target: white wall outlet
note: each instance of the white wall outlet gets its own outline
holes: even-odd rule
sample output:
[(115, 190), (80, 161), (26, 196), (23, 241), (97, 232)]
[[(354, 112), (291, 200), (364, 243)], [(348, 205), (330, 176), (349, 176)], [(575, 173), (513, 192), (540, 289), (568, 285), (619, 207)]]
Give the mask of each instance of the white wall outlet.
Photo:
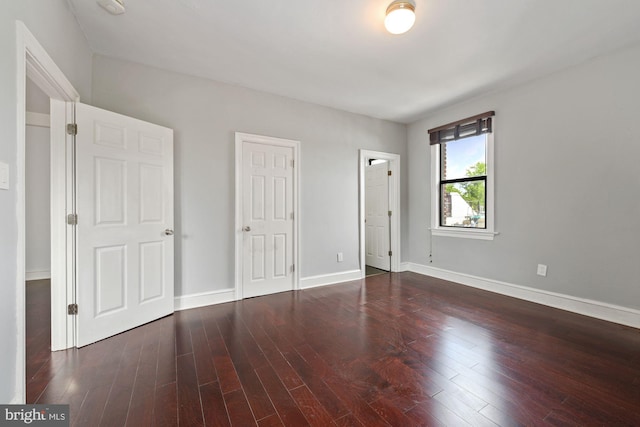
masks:
[(339, 262), (343, 262), (344, 258), (343, 260), (343, 254), (342, 252), (338, 252), (337, 255), (337, 261)]
[(5, 163), (1, 162), (0, 163), (0, 189), (8, 190), (9, 188), (9, 165)]
[(547, 265), (542, 264), (538, 264), (537, 269), (537, 275), (542, 276), (544, 276), (543, 277), (547, 275)]

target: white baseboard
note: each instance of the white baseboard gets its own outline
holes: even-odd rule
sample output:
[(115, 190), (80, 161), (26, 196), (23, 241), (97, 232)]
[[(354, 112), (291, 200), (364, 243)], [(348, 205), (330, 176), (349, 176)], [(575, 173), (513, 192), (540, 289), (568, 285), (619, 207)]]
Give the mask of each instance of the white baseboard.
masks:
[(194, 308), (234, 301), (235, 299), (235, 291), (232, 287), (231, 289), (225, 289), (208, 292), (186, 295), (174, 297), (174, 307), (175, 311), (179, 311)]
[(625, 307), (548, 291), (541, 290), (466, 274), (409, 262), (409, 271), (469, 286), (552, 307), (632, 327), (640, 328), (640, 310)]
[(351, 271), (313, 276), (300, 279), (299, 286), (300, 289), (306, 289), (323, 286), (344, 282), (362, 279), (364, 273), (360, 270), (353, 270)]
[[(174, 302), (174, 309), (178, 311), (228, 302), (235, 301), (235, 289), (230, 288), (215, 291), (179, 296), (175, 297)], [(345, 272), (323, 275), (314, 276), (300, 279), (300, 289), (307, 289), (321, 286), (361, 279), (363, 277), (361, 270), (354, 270)]]
[(37, 271), (25, 272), (25, 281), (27, 281), (49, 279), (51, 278), (51, 272), (47, 270), (48, 271)]
[(408, 262), (401, 262), (399, 265), (398, 273), (399, 272), (405, 272), (410, 271), (410, 263)]
[(45, 114), (26, 111), (25, 121), (26, 125), (31, 126), (43, 127), (48, 128), (50, 127), (50, 114)]

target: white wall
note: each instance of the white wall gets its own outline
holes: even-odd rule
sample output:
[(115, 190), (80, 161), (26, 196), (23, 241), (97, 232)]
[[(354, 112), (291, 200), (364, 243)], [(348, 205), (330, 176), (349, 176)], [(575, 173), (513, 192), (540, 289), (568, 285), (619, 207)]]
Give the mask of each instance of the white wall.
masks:
[(51, 231), (50, 226), (50, 135), (48, 127), (26, 126), (26, 167), (25, 171), (26, 177), (26, 196), (25, 200), (26, 208), (26, 279), (50, 277), (50, 246), (51, 242), (50, 235)]
[[(96, 106), (173, 128), (175, 132), (176, 269), (176, 284), (177, 296), (234, 287), (234, 132), (238, 131), (297, 140), (301, 141), (301, 214), (301, 261), (298, 267), (302, 278), (359, 269), (358, 212), (358, 149), (377, 150), (400, 154), (406, 163), (406, 126), (203, 79), (169, 72), (101, 56), (95, 56), (93, 72), (93, 99)], [(336, 263), (336, 252), (344, 252), (344, 262)], [(402, 231), (404, 242), (408, 236), (406, 226)], [(402, 181), (403, 189), (407, 188), (405, 171)], [(402, 199), (406, 210), (406, 191)]]
[[(636, 309), (640, 309), (640, 243), (640, 200), (638, 170), (640, 155), (640, 134), (637, 130), (640, 94), (640, 47), (635, 47), (593, 60), (576, 67), (507, 91), (486, 96), (443, 110), (409, 126), (408, 143), (410, 194), (410, 250), (412, 262), (453, 271)], [(430, 153), (427, 129), (488, 110), (495, 110), (496, 196), (496, 229), (500, 234), (492, 241), (486, 241), (438, 237), (433, 238), (433, 264), (429, 264), (430, 183)], [(536, 276), (537, 263), (548, 264), (548, 277)]]
[[(30, 125), (27, 118), (25, 141), (25, 163), (26, 187), (25, 204), (26, 228), (25, 232), (26, 238), (25, 250), (26, 254), (26, 276), (27, 280), (50, 278), (51, 231), (50, 224), (50, 135), (49, 128)], [(49, 115), (50, 110), (48, 96), (28, 78), (26, 86), (26, 110), (30, 112)]]
[(0, 79), (3, 83), (0, 93), (0, 161), (10, 165), (10, 190), (0, 190), (0, 286), (2, 294), (0, 301), (0, 340), (5, 350), (0, 353), (0, 402), (20, 402), (24, 397), (24, 364), (23, 319), (24, 307), (18, 307), (18, 301), (23, 301), (19, 294), (24, 292), (24, 285), (16, 283), (23, 265), (18, 264), (17, 244), (18, 244), (16, 175), (18, 154), (17, 149), (16, 103), (17, 97), (16, 76), (17, 64), (15, 20), (22, 20), (73, 84), (85, 100), (90, 99), (91, 85), (91, 54), (86, 41), (68, 7), (65, 0), (10, 0), (2, 3), (3, 10), (0, 16)]

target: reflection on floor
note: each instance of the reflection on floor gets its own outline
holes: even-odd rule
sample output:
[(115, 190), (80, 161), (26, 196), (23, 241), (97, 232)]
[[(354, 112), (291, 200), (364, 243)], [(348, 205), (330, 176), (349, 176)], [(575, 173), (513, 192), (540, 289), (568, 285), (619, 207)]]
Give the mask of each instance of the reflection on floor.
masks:
[(389, 273), (387, 271), (373, 267), (367, 265), (365, 271), (366, 277), (373, 276), (381, 274)]

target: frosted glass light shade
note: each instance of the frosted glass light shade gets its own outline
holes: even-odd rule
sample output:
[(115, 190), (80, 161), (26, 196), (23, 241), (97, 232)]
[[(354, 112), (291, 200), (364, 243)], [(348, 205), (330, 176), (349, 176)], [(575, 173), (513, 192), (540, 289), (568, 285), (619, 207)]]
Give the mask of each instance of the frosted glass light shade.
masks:
[(402, 34), (411, 29), (415, 22), (415, 8), (412, 3), (405, 1), (395, 1), (390, 4), (386, 11), (385, 26), (388, 31), (392, 34)]

